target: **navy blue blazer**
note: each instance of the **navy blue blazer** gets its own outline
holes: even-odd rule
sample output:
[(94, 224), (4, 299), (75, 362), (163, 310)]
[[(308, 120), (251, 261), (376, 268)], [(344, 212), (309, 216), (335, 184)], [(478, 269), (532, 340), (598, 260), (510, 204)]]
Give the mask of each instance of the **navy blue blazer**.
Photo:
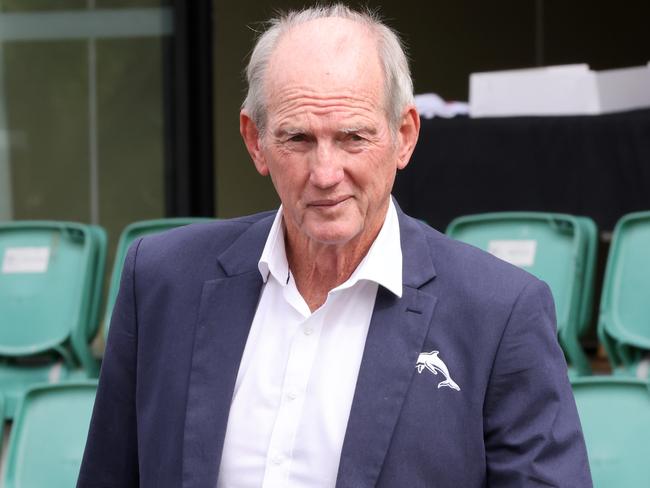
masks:
[[(336, 488), (386, 487), (591, 487), (587, 456), (563, 355), (557, 343), (553, 301), (548, 287), (538, 279), (475, 248), (450, 239), (398, 210), (403, 254), (403, 295), (401, 299), (379, 287), (340, 459)], [(138, 240), (129, 250), (114, 311), (78, 487), (213, 488), (216, 484), (228, 415), (237, 372), (263, 283), (257, 265), (275, 213), (189, 226)], [(416, 368), (420, 353), (438, 351), (458, 389), (437, 386), (446, 378), (434, 368)]]

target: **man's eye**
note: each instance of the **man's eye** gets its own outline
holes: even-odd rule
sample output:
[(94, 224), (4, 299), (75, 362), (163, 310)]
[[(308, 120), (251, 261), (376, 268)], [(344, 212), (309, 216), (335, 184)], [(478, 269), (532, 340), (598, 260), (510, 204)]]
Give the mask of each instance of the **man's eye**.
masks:
[(358, 134), (354, 133), (350, 133), (352, 134), (348, 134), (347, 139), (352, 142), (360, 142), (364, 140), (364, 138)]
[(306, 136), (303, 134), (297, 134), (290, 136), (288, 140), (291, 142), (302, 142), (306, 141)]

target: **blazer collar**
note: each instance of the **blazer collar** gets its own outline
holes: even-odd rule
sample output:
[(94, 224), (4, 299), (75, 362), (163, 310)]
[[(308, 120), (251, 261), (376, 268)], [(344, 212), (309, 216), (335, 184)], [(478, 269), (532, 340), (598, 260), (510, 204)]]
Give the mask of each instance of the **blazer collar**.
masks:
[(427, 285), (433, 280), (436, 274), (431, 258), (431, 252), (423, 224), (407, 216), (398, 208), (402, 246), (404, 294), (400, 299), (380, 287), (377, 296), (362, 359), (340, 459), (336, 488), (347, 488), (376, 485), (397, 422), (414, 373), (417, 360), (430, 329), (434, 327), (433, 314), (437, 301)]
[[(262, 287), (262, 279), (256, 266), (273, 218), (272, 214), (251, 223), (243, 221), (249, 227), (217, 258), (222, 270), (218, 277), (204, 282), (194, 333), (194, 345), (189, 379), (183, 445), (183, 488), (200, 488), (216, 484), (232, 396), (239, 366)], [(226, 225), (243, 225), (235, 220)]]
[(406, 215), (401, 209), (393, 198), (397, 212), (400, 228), (400, 233), (403, 261), (403, 285), (416, 289), (420, 288), (435, 278), (436, 274), (431, 253), (431, 246), (428, 241), (423, 227), (424, 223)]
[(218, 261), (227, 276), (231, 277), (246, 273), (253, 271), (258, 271), (258, 262), (275, 217), (276, 212), (270, 212), (265, 216), (248, 227), (222, 254), (218, 256)]

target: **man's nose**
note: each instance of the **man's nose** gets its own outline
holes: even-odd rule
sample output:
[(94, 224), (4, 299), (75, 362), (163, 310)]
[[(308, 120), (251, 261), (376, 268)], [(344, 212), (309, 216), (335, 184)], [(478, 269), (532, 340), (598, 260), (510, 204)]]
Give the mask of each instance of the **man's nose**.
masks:
[(336, 149), (328, 144), (319, 143), (316, 148), (312, 156), (310, 171), (310, 183), (319, 188), (329, 188), (341, 182), (344, 176), (343, 168), (340, 159), (340, 155), (336, 155)]

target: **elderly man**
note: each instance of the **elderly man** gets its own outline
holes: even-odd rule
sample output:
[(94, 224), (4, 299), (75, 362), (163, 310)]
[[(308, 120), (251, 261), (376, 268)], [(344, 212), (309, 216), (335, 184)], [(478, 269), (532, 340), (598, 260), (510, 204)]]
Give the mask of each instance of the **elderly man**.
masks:
[(258, 41), (248, 67), (249, 92), (240, 116), (241, 134), (259, 173), (270, 176), (283, 204), (277, 212), (179, 229), (137, 241), (128, 253), (113, 319), (79, 487), (216, 487), (585, 487), (591, 485), (586, 454), (562, 354), (556, 341), (553, 305), (548, 288), (535, 278), (476, 249), (451, 240), (403, 214), (389, 196), (397, 170), (406, 167), (416, 142), (419, 126), (406, 59), (395, 35), (374, 17), (339, 5), (291, 13), (276, 20)]

